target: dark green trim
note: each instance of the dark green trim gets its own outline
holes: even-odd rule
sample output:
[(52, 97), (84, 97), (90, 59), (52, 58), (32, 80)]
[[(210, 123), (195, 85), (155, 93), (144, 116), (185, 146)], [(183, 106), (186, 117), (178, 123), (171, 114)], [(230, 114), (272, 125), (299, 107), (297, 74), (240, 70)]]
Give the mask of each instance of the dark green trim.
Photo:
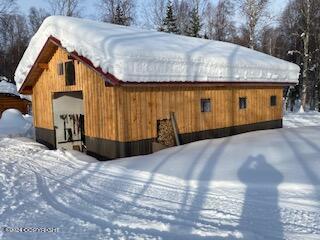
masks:
[(38, 128), (36, 127), (35, 129), (36, 141), (46, 146), (51, 150), (56, 149), (56, 140), (55, 131), (50, 129)]

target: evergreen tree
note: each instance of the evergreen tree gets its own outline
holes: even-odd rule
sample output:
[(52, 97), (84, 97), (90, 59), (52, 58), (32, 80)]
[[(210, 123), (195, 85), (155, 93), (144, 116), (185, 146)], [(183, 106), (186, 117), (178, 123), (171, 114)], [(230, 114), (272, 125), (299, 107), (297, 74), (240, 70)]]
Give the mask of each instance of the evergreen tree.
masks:
[(189, 36), (196, 37), (200, 37), (200, 33), (202, 26), (199, 14), (198, 8), (196, 7), (194, 7), (191, 12), (190, 15), (190, 22), (188, 27), (187, 34)]
[(112, 22), (112, 23), (120, 25), (126, 25), (127, 19), (125, 15), (120, 6), (120, 4), (117, 4), (117, 5), (114, 18)]
[(169, 33), (174, 33), (178, 34), (179, 32), (178, 28), (177, 27), (177, 19), (174, 13), (173, 5), (171, 1), (172, 0), (169, 0), (168, 3), (167, 7), (166, 16), (163, 22), (163, 24), (160, 28), (159, 30), (162, 31)]
[(132, 25), (135, 19), (136, 7), (136, 0), (99, 0), (99, 4), (97, 6), (100, 13), (100, 19), (104, 22), (112, 23), (115, 24), (128, 26)]

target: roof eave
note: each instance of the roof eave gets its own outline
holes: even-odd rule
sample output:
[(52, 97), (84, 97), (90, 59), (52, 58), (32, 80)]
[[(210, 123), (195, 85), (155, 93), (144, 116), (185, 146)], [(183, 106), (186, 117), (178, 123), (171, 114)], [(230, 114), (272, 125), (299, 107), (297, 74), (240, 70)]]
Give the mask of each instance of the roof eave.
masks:
[(294, 86), (298, 84), (299, 83), (291, 82), (267, 82), (269, 81), (259, 82), (255, 81), (251, 82), (243, 82), (239, 81), (225, 82), (220, 81), (220, 82), (215, 81), (207, 82), (198, 82), (186, 81), (182, 82), (183, 81), (179, 82), (122, 82), (121, 85), (126, 87), (145, 86), (155, 87), (158, 86), (166, 86), (170, 87), (175, 86), (200, 86), (204, 87), (208, 86), (225, 87), (231, 86), (234, 87), (242, 87), (249, 86), (256, 87), (260, 86), (273, 87), (275, 86), (280, 87)]
[[(37, 79), (36, 80), (31, 77), (31, 76), (37, 69), (39, 73), (38, 78), (42, 73), (44, 69), (45, 68), (40, 68), (41, 64), (44, 64), (44, 62), (40, 62), (40, 59), (44, 51), (52, 44), (57, 48), (61, 48), (65, 50), (71, 57), (83, 63), (91, 69), (95, 71), (101, 75), (106, 83), (114, 86), (120, 84), (121, 80), (117, 79), (116, 77), (109, 73), (105, 73), (100, 67), (95, 67), (92, 62), (88, 59), (84, 57), (79, 55), (76, 51), (70, 53), (63, 47), (60, 41), (56, 38), (52, 36), (50, 36), (47, 40), (39, 54), (35, 62), (29, 72), (26, 78), (19, 90), (19, 93), (22, 94), (28, 95), (32, 94), (32, 89)], [(51, 56), (47, 62), (49, 62), (52, 56)]]

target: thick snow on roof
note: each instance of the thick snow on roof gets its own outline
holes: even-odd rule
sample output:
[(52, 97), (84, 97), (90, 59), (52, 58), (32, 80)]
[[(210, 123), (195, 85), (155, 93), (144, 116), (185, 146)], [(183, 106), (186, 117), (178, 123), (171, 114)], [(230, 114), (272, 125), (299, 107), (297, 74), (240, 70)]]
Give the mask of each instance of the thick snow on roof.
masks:
[(4, 77), (1, 77), (0, 75), (0, 93), (12, 94), (13, 95), (20, 96), (17, 90), (17, 89), (16, 85), (15, 85), (6, 81), (8, 80)]
[(62, 45), (70, 52), (74, 51), (90, 60), (96, 67), (101, 67), (105, 73), (110, 73), (124, 82), (167, 82), (171, 81), (219, 82), (240, 81), (251, 82), (288, 82), (297, 83), (300, 69), (297, 65), (273, 57), (244, 47), (229, 43), (182, 36), (110, 24), (75, 18), (58, 16), (52, 16), (46, 19), (31, 41), (16, 71), (15, 80), (20, 87), (22, 84), (48, 38), (52, 36), (60, 40)]
[(0, 94), (9, 94), (17, 96), (21, 98), (24, 98), (28, 100), (30, 100), (32, 99), (28, 96), (23, 95), (19, 94), (17, 90), (17, 86), (11, 83), (7, 82), (9, 80), (6, 77), (0, 76)]

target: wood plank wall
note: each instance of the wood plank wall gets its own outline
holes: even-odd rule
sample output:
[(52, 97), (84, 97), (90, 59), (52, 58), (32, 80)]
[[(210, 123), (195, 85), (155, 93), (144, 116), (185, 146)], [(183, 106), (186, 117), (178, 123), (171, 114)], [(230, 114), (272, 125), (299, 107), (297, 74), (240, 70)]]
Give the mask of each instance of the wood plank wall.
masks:
[[(52, 97), (54, 92), (83, 91), (85, 119), (85, 130), (87, 136), (125, 142), (151, 138), (155, 138), (157, 133), (157, 120), (168, 118), (170, 111), (175, 112), (180, 133), (186, 133), (253, 123), (282, 119), (282, 87), (252, 87), (248, 88), (242, 87), (235, 88), (225, 87), (144, 87), (105, 87), (101, 76), (83, 64), (75, 62), (76, 80), (76, 86), (65, 86), (64, 76), (57, 76), (57, 63), (67, 61), (67, 55), (64, 50), (58, 49), (49, 63), (49, 69), (44, 71), (33, 89), (33, 99), (34, 123), (36, 127), (49, 129), (53, 129)], [(200, 98), (210, 98), (212, 103), (212, 113), (201, 113)], [(239, 110), (239, 97), (247, 97), (247, 109)], [(273, 94), (277, 96), (277, 107), (270, 107), (270, 98)]]
[[(121, 88), (118, 109), (124, 109), (120, 117), (118, 123), (120, 141), (133, 141), (141, 139), (154, 138), (157, 134), (157, 120), (162, 119), (169, 118), (170, 112), (175, 112), (178, 126), (180, 133), (187, 133), (229, 127), (274, 120), (278, 120), (282, 118), (282, 87), (252, 87), (248, 89), (244, 87), (233, 89), (229, 87), (131, 87)], [(211, 99), (212, 112), (201, 113), (201, 98), (206, 99)], [(239, 109), (239, 97), (247, 97), (247, 109)], [(270, 97), (273, 95), (277, 96), (277, 106), (270, 107)]]

